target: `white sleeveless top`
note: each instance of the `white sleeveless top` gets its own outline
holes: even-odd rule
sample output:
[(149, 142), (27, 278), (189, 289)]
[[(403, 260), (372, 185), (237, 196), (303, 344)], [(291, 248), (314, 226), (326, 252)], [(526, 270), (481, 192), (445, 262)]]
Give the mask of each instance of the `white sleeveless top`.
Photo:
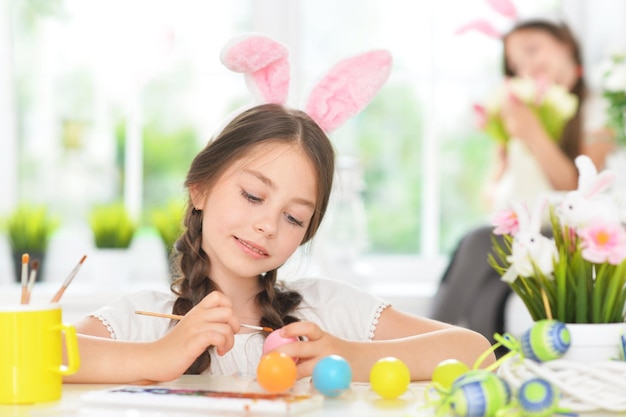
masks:
[[(288, 287), (302, 294), (303, 300), (293, 315), (301, 320), (314, 322), (327, 332), (342, 339), (360, 341), (372, 340), (381, 313), (389, 304), (381, 299), (347, 283), (323, 278), (313, 278), (287, 282)], [(140, 310), (163, 313), (171, 313), (176, 296), (170, 293), (151, 290), (145, 290), (123, 296), (115, 300), (110, 304), (95, 311), (89, 315), (99, 319), (108, 329), (113, 339), (146, 342), (157, 340), (167, 333), (173, 325), (171, 320), (135, 314), (134, 310)], [(264, 337), (261, 333), (244, 333), (235, 335), (234, 347), (223, 356), (218, 356), (213, 348), (210, 349), (211, 365), (204, 373), (216, 375), (235, 375), (254, 376), (261, 356)]]

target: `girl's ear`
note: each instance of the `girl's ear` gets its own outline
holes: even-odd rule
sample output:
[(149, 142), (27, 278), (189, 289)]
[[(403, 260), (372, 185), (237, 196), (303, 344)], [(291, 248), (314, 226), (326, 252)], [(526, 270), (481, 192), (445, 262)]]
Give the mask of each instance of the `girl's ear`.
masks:
[(202, 190), (198, 184), (193, 184), (189, 186), (189, 190), (190, 198), (194, 208), (198, 210), (203, 210), (204, 208), (206, 193)]
[(317, 84), (310, 93), (305, 110), (308, 115), (327, 133), (335, 129), (360, 111), (369, 103), (389, 77), (391, 70), (392, 58), (390, 53), (386, 50), (374, 50), (338, 62)]
[(290, 76), (290, 66), (288, 60), (288, 50), (284, 45), (267, 36), (259, 34), (246, 34), (229, 41), (223, 48), (220, 55), (221, 62), (229, 69), (235, 72), (244, 73), (246, 82), (251, 92), (264, 103), (285, 104), (288, 95)]

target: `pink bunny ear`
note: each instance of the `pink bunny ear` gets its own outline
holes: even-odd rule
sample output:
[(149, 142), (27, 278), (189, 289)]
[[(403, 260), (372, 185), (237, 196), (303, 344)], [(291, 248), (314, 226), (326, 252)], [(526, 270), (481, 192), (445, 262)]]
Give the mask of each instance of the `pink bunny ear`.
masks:
[(503, 16), (507, 17), (514, 20), (518, 18), (518, 13), (516, 8), (512, 1), (508, 0), (487, 0), (487, 2), (491, 7), (494, 10)]
[(455, 32), (456, 35), (460, 35), (472, 30), (478, 31), (478, 32), (491, 38), (499, 39), (502, 37), (502, 33), (491, 23), (484, 19), (478, 19), (467, 23), (458, 28)]
[(313, 89), (306, 104), (306, 112), (325, 132), (329, 132), (337, 128), (349, 118), (361, 111), (372, 99), (389, 77), (391, 69), (392, 59), (391, 54), (385, 50), (376, 50), (343, 60), (336, 64)]
[(288, 50), (284, 45), (267, 36), (259, 34), (248, 34), (233, 39), (224, 46), (220, 55), (220, 60), (226, 67), (235, 72), (244, 73), (247, 85), (253, 94), (261, 97), (264, 102), (281, 104), (285, 103), (288, 93), (290, 77), (289, 73)]
[(611, 186), (616, 177), (614, 173), (610, 171), (603, 171), (597, 175), (593, 183), (589, 188), (584, 191), (584, 195), (586, 198), (590, 198), (597, 194), (599, 194)]

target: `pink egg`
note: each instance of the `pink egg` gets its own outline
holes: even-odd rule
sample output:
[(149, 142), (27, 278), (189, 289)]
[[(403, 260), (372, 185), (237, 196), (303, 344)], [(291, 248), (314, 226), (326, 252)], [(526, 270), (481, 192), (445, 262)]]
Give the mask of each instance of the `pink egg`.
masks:
[(263, 355), (283, 345), (290, 343), (296, 342), (299, 340), (294, 337), (283, 337), (279, 334), (279, 330), (275, 330), (268, 335), (265, 340), (263, 347)]

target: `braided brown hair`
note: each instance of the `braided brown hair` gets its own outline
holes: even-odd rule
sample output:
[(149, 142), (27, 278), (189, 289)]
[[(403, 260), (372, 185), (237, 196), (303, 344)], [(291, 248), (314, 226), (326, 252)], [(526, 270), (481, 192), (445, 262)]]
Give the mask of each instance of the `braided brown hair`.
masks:
[[(581, 106), (585, 97), (586, 91), (586, 85), (583, 77), (579, 76), (575, 84), (570, 91), (578, 98), (579, 105), (573, 118), (569, 120), (564, 129), (559, 144), (561, 149), (572, 161), (582, 152), (583, 132)], [(528, 20), (518, 24), (505, 35), (504, 40), (511, 34), (523, 30), (540, 30), (550, 35), (562, 43), (569, 46), (572, 52), (572, 57), (575, 63), (582, 68), (582, 57), (579, 45), (573, 34), (567, 25), (563, 23), (559, 24), (552, 23), (544, 20)], [(514, 72), (511, 68), (507, 60), (507, 55), (505, 50), (503, 66), (505, 75), (510, 76), (515, 76)]]
[[(252, 147), (263, 142), (274, 143), (292, 143), (300, 146), (310, 159), (316, 170), (316, 181), (317, 187), (316, 208), (301, 244), (308, 242), (314, 235), (319, 227), (326, 210), (332, 185), (334, 170), (334, 149), (327, 136), (315, 122), (304, 112), (286, 108), (277, 104), (264, 104), (245, 111), (232, 120), (194, 159), (188, 172), (185, 184), (188, 190), (192, 187), (208, 191), (232, 163), (247, 155)], [(183, 315), (202, 300), (208, 293), (219, 289), (214, 281), (207, 274), (210, 260), (202, 248), (202, 212), (195, 210), (189, 196), (184, 221), (185, 230), (175, 244), (175, 269), (178, 275), (171, 285), (171, 289), (178, 297), (174, 304), (173, 313)], [(298, 292), (289, 290), (277, 281), (277, 269), (258, 277), (262, 291), (254, 299), (262, 311), (261, 325), (273, 328), (279, 328), (298, 319), (290, 315), (303, 299)], [(210, 356), (207, 349), (187, 370), (186, 374), (198, 374), (210, 367)]]

